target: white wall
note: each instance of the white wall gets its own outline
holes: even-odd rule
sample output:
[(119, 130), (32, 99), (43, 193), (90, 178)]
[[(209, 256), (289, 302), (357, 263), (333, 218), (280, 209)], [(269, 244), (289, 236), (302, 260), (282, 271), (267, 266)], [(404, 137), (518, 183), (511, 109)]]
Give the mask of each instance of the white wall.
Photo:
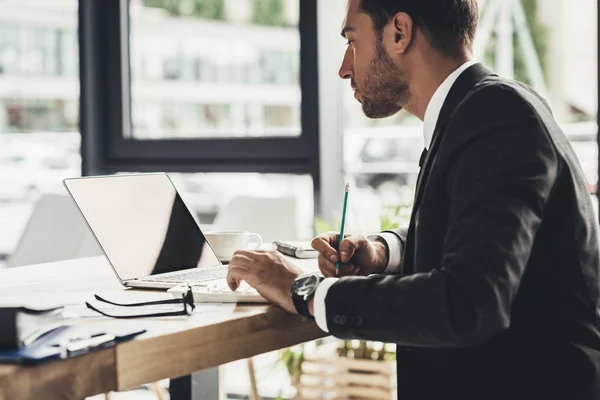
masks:
[(537, 2), (540, 21), (546, 25), (548, 33), (547, 42), (548, 50), (545, 62), (548, 81), (549, 99), (559, 122), (565, 122), (569, 103), (591, 113), (597, 111), (597, 21), (597, 0), (542, 0)]

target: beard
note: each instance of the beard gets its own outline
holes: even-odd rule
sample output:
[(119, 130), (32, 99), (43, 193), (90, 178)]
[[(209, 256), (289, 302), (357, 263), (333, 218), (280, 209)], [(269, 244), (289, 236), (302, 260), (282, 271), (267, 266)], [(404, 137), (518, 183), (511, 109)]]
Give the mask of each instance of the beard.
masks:
[(400, 72), (395, 64), (383, 46), (381, 35), (378, 35), (376, 47), (376, 56), (371, 63), (371, 66), (359, 91), (361, 99), (362, 109), (366, 117), (374, 119), (378, 119), (388, 117), (397, 113), (403, 108), (401, 104), (405, 104), (409, 96), (409, 88), (408, 84), (405, 80), (399, 79)]

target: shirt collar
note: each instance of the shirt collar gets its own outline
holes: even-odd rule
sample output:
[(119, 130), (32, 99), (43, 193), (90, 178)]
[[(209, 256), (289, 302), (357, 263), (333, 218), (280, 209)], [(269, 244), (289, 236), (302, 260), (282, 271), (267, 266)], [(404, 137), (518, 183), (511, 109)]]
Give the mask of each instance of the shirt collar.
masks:
[(468, 61), (462, 65), (447, 77), (443, 83), (439, 86), (433, 95), (426, 109), (424, 118), (423, 131), (425, 148), (429, 148), (439, 116), (442, 107), (452, 87), (461, 74), (472, 65), (476, 64), (476, 61)]

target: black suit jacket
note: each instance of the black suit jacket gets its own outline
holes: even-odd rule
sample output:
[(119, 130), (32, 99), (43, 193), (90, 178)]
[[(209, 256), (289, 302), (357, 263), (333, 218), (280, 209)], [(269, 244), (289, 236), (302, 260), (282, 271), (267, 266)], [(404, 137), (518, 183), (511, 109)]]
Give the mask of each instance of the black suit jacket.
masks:
[(327, 321), (331, 333), (338, 337), (398, 343), (398, 392), (400, 400), (478, 399), (600, 399), (599, 260), (598, 227), (585, 178), (571, 146), (555, 121), (546, 102), (525, 85), (500, 78), (478, 63), (465, 71), (454, 84), (443, 106), (429, 151), (420, 172), (412, 218), (408, 230), (395, 231), (403, 243), (403, 275), (342, 278), (329, 289), (326, 299)]

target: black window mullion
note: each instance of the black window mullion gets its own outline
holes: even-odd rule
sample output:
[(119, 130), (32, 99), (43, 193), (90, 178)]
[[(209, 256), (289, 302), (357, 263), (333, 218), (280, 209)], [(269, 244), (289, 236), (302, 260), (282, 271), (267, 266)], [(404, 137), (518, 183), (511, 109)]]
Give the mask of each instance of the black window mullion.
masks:
[[(598, 70), (597, 72), (598, 76), (597, 83), (597, 90), (598, 101), (597, 103), (600, 107), (600, 0), (597, 5), (597, 38), (598, 36), (597, 45), (597, 54), (598, 62), (597, 66)], [(598, 155), (598, 175), (600, 178), (600, 110), (597, 109), (597, 131)], [(596, 195), (599, 201), (599, 208), (600, 206), (600, 179), (598, 179), (596, 183)], [(598, 214), (600, 220), (600, 211)]]
[(86, 175), (113, 171), (124, 166), (136, 171), (164, 171), (167, 165), (171, 170), (201, 172), (279, 172), (292, 171), (311, 174), (318, 185), (318, 137), (319, 133), (318, 104), (318, 83), (316, 13), (316, 0), (303, 0), (300, 4), (300, 21), (299, 26), (301, 41), (300, 53), (301, 119), (301, 135), (297, 137), (281, 136), (273, 137), (142, 140), (133, 139), (131, 134), (131, 93), (129, 59), (129, 0), (105, 0), (98, 2), (80, 1), (81, 103), (83, 171)]
[(109, 137), (106, 132), (117, 132), (122, 135), (124, 118), (123, 109), (123, 82), (120, 69), (120, 48), (121, 42), (118, 29), (121, 6), (119, 0), (107, 0), (100, 2), (95, 1), (79, 0), (79, 8), (78, 12), (79, 24), (78, 32), (79, 38), (80, 70), (80, 122), (81, 138), (82, 172), (84, 176), (104, 173), (108, 166), (107, 147)]

